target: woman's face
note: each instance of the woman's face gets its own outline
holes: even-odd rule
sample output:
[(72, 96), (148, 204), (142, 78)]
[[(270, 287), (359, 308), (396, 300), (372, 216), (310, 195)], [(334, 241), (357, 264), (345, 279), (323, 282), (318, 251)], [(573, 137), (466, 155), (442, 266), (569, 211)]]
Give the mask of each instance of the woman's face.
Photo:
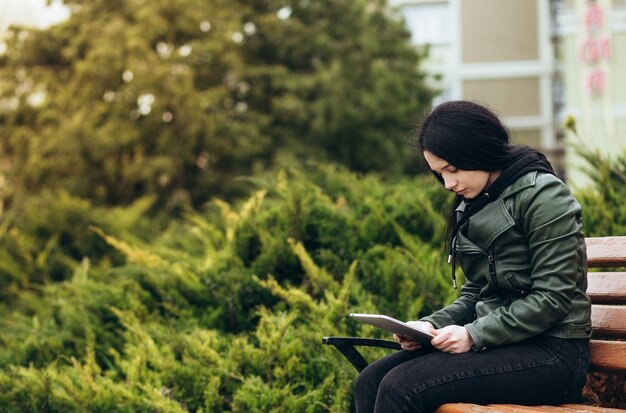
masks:
[(443, 179), (445, 188), (454, 192), (462, 196), (467, 199), (472, 199), (476, 197), (493, 182), (500, 175), (500, 171), (494, 172), (476, 170), (463, 170), (457, 168), (428, 151), (424, 151), (424, 156), (431, 170), (440, 175)]

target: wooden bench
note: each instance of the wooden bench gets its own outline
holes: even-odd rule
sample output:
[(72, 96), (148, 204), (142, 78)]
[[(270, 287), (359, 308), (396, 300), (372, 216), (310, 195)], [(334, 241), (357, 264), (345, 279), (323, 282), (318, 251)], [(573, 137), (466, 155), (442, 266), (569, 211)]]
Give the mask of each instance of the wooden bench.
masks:
[[(592, 315), (593, 337), (590, 344), (591, 354), (591, 368), (593, 372), (626, 373), (626, 310), (626, 272), (588, 272), (588, 293), (592, 301)], [(582, 404), (569, 404), (558, 406), (527, 406), (503, 404), (479, 405), (464, 403), (450, 403), (440, 407), (435, 413), (525, 413), (536, 412), (559, 413), (608, 412), (626, 412), (626, 410), (590, 406)], [(586, 239), (589, 268), (626, 267), (626, 236), (618, 237), (599, 237)], [(395, 341), (350, 337), (324, 337), (322, 343), (335, 346), (351, 363), (360, 372), (369, 364), (354, 346), (380, 347), (399, 350), (400, 346)]]

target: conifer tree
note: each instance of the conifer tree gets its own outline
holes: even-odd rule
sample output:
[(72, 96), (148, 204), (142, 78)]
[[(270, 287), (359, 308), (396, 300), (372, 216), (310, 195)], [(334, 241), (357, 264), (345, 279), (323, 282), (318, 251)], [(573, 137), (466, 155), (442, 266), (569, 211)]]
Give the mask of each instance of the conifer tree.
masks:
[(69, 20), (42, 31), (15, 28), (0, 59), (0, 149), (3, 160), (0, 172), (7, 176), (3, 198), (16, 204), (23, 194), (58, 188), (101, 205), (128, 204), (142, 195), (157, 194), (162, 205), (201, 204), (216, 194), (229, 195), (240, 193), (241, 183), (233, 178), (257, 173), (272, 165), (281, 154), (295, 154), (296, 158), (336, 161), (358, 171), (380, 170), (396, 173), (405, 171), (411, 154), (404, 144), (411, 124), (431, 100), (432, 92), (424, 86), (418, 67), (421, 56), (409, 43), (409, 33), (382, 0), (150, 0), (64, 0), (73, 13)]

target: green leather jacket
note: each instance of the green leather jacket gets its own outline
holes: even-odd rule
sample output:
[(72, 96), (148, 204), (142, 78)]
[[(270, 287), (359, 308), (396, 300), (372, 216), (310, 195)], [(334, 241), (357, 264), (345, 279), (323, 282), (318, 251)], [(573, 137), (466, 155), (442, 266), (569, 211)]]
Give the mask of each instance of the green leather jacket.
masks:
[[(474, 341), (476, 349), (516, 342), (538, 334), (542, 334), (566, 338), (589, 338), (591, 334), (590, 299), (586, 294), (587, 282), (586, 249), (582, 227), (581, 208), (565, 184), (553, 175), (531, 171), (521, 177), (503, 191), (501, 195), (469, 219), (460, 229), (457, 235), (457, 257), (465, 275), (466, 281), (456, 301), (422, 320), (430, 322), (437, 328), (455, 324), (465, 326)], [(462, 202), (456, 211), (461, 215), (467, 204)]]

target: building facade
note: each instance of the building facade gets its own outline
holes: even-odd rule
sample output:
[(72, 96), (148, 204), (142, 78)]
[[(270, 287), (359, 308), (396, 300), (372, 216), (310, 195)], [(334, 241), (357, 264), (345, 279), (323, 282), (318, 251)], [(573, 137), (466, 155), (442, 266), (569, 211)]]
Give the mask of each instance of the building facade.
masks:
[[(485, 103), (499, 114), (509, 128), (514, 142), (527, 144), (546, 152), (561, 176), (581, 178), (579, 159), (575, 155), (569, 140), (579, 138), (566, 135), (561, 126), (567, 115), (577, 116), (581, 134), (587, 134), (587, 127), (601, 121), (592, 117), (612, 119), (612, 133), (594, 133), (603, 136), (591, 145), (601, 149), (615, 148), (615, 142), (626, 139), (619, 119), (624, 109), (622, 95), (626, 95), (626, 79), (615, 79), (614, 71), (626, 73), (622, 51), (626, 49), (626, 43), (621, 38), (622, 22), (620, 13), (626, 0), (559, 0), (391, 0), (391, 4), (401, 12), (412, 35), (412, 41), (417, 47), (429, 46), (429, 56), (423, 68), (432, 75), (431, 83), (442, 92), (436, 102), (454, 99), (476, 100)], [(603, 29), (609, 33), (613, 47), (610, 58), (602, 63), (606, 70), (603, 104), (597, 104), (598, 95), (581, 95), (581, 77), (588, 78), (590, 69), (583, 73), (583, 66), (578, 59), (578, 50), (586, 29), (584, 8), (590, 3), (601, 3), (608, 23)], [(613, 105), (608, 116), (604, 110)], [(611, 102), (607, 103), (609, 93)]]
[[(563, 105), (562, 116), (574, 116), (577, 120), (577, 134), (567, 131), (567, 141), (572, 148), (575, 144), (588, 152), (597, 150), (610, 155), (624, 152), (626, 146), (626, 0), (563, 0), (556, 2), (557, 12), (555, 31), (558, 42), (558, 62), (563, 84)], [(568, 175), (574, 183), (584, 183), (589, 180), (584, 172), (585, 164), (575, 150), (567, 150)]]

